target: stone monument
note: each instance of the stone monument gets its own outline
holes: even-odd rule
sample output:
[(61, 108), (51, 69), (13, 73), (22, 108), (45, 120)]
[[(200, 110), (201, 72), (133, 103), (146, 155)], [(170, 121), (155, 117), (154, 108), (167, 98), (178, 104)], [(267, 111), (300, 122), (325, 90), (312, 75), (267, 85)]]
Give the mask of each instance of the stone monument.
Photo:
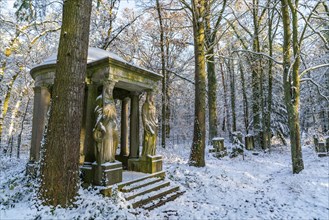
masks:
[(131, 170), (138, 171), (146, 173), (154, 173), (162, 170), (162, 156), (156, 154), (156, 142), (157, 138), (158, 122), (156, 114), (156, 108), (154, 104), (154, 99), (152, 91), (147, 91), (146, 98), (145, 102), (142, 107), (142, 121), (144, 129), (143, 142), (143, 146), (141, 158), (137, 160), (132, 159), (128, 161), (128, 169)]
[(91, 171), (84, 169), (83, 171), (85, 179), (84, 180), (85, 182), (100, 186), (106, 186), (114, 184), (122, 181), (122, 163), (115, 160), (115, 157), (118, 144), (118, 133), (116, 119), (117, 115), (113, 97), (114, 82), (106, 81), (103, 86), (103, 91), (101, 96), (97, 97), (96, 101), (97, 105), (95, 109), (96, 121), (95, 126), (93, 130), (93, 137), (95, 141), (95, 155), (96, 161), (92, 163), (92, 167)]

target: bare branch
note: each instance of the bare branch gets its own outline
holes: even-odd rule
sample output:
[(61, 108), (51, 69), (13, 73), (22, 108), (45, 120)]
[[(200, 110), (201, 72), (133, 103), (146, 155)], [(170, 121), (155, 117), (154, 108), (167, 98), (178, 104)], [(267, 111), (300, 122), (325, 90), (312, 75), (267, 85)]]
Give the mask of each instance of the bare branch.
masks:
[(306, 82), (306, 81), (310, 82), (314, 85), (316, 86), (318, 94), (325, 99), (326, 99), (327, 102), (329, 102), (329, 97), (326, 96), (321, 93), (320, 88), (321, 86), (312, 79), (310, 78), (303, 78), (305, 79), (301, 79), (300, 82), (303, 83), (301, 82)]
[(281, 65), (285, 64), (281, 61), (278, 61), (276, 60), (272, 57), (266, 54), (261, 52), (257, 52), (246, 50), (233, 50), (233, 54), (235, 52), (242, 52), (255, 54), (261, 56), (263, 56), (267, 58), (280, 65)]
[(299, 76), (301, 79), (303, 76), (304, 75), (308, 72), (316, 69), (324, 67), (329, 66), (329, 63), (325, 63), (327, 64), (323, 64), (311, 67), (304, 70)]

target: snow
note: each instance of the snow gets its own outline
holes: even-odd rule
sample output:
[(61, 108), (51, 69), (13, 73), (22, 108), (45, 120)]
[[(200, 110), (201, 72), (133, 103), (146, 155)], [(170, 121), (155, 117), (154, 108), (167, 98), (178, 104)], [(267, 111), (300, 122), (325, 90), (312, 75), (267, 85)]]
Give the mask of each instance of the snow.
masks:
[[(97, 48), (90, 47), (89, 49), (88, 47), (88, 54), (87, 63), (89, 63), (103, 59), (109, 57), (118, 61), (120, 61), (126, 63), (126, 61), (122, 58), (115, 54), (111, 52)], [(37, 66), (49, 65), (47, 64), (53, 64), (57, 63), (57, 53), (54, 53), (54, 54), (44, 60), (45, 61)]]
[(188, 165), (190, 146), (179, 145), (165, 148), (159, 148), (157, 152), (163, 156), (164, 166), (168, 178), (186, 192), (175, 200), (151, 211), (139, 209), (127, 209), (128, 203), (123, 201), (120, 192), (109, 198), (105, 198), (99, 195), (97, 189), (89, 188), (79, 190), (79, 196), (76, 202), (77, 206), (65, 209), (61, 208), (52, 208), (43, 206), (37, 198), (37, 181), (28, 179), (25, 175), (25, 167), (27, 160), (27, 156), (21, 160), (2, 156), (0, 160), (0, 219), (129, 219), (277, 219), (329, 219), (329, 157), (320, 158), (310, 146), (303, 146), (303, 155), (305, 168), (300, 174), (292, 174), (290, 150), (286, 147), (277, 147), (272, 149), (270, 154), (261, 152), (256, 156), (247, 151), (244, 161), (241, 156), (234, 158), (225, 157), (220, 159), (213, 157), (211, 153), (206, 153), (206, 167), (200, 168), (192, 167)]

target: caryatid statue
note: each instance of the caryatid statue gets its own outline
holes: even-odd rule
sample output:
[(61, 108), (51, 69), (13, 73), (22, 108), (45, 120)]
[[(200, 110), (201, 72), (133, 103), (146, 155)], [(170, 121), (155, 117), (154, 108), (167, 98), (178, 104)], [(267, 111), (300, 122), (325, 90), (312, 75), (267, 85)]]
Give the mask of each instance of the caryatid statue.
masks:
[(156, 109), (154, 103), (154, 99), (152, 90), (147, 92), (146, 100), (142, 107), (142, 120), (144, 128), (144, 134), (143, 145), (142, 156), (148, 156), (146, 155), (154, 156), (156, 153), (156, 141), (157, 137), (158, 121), (156, 114)]
[(102, 102), (99, 102), (95, 110), (97, 117), (93, 135), (96, 142), (96, 147), (95, 151), (96, 161), (99, 164), (110, 162), (114, 162), (117, 148), (118, 144), (118, 133), (116, 119), (117, 115), (114, 101), (113, 96), (113, 90), (114, 84), (109, 82), (110, 83), (104, 83), (102, 98)]

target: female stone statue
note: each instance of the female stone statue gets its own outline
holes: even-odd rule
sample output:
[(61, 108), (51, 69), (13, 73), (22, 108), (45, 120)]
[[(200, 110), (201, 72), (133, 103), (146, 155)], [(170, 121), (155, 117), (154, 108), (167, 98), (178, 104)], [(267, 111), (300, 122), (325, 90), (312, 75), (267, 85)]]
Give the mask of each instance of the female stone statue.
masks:
[(96, 107), (97, 113), (98, 111), (98, 116), (94, 130), (94, 138), (96, 142), (96, 160), (98, 164), (109, 162), (114, 162), (117, 148), (118, 144), (118, 134), (116, 120), (117, 115), (115, 106), (112, 94), (113, 90), (113, 85), (109, 84), (105, 84), (103, 90), (103, 94), (102, 98), (104, 107), (100, 111), (100, 103), (98, 106), (98, 110)]
[(146, 156), (149, 155), (154, 156), (156, 153), (156, 142), (158, 125), (158, 121), (156, 115), (156, 109), (154, 105), (153, 95), (152, 91), (148, 91), (145, 103), (143, 104), (142, 111), (142, 120), (144, 128), (144, 134), (143, 145), (142, 156)]

